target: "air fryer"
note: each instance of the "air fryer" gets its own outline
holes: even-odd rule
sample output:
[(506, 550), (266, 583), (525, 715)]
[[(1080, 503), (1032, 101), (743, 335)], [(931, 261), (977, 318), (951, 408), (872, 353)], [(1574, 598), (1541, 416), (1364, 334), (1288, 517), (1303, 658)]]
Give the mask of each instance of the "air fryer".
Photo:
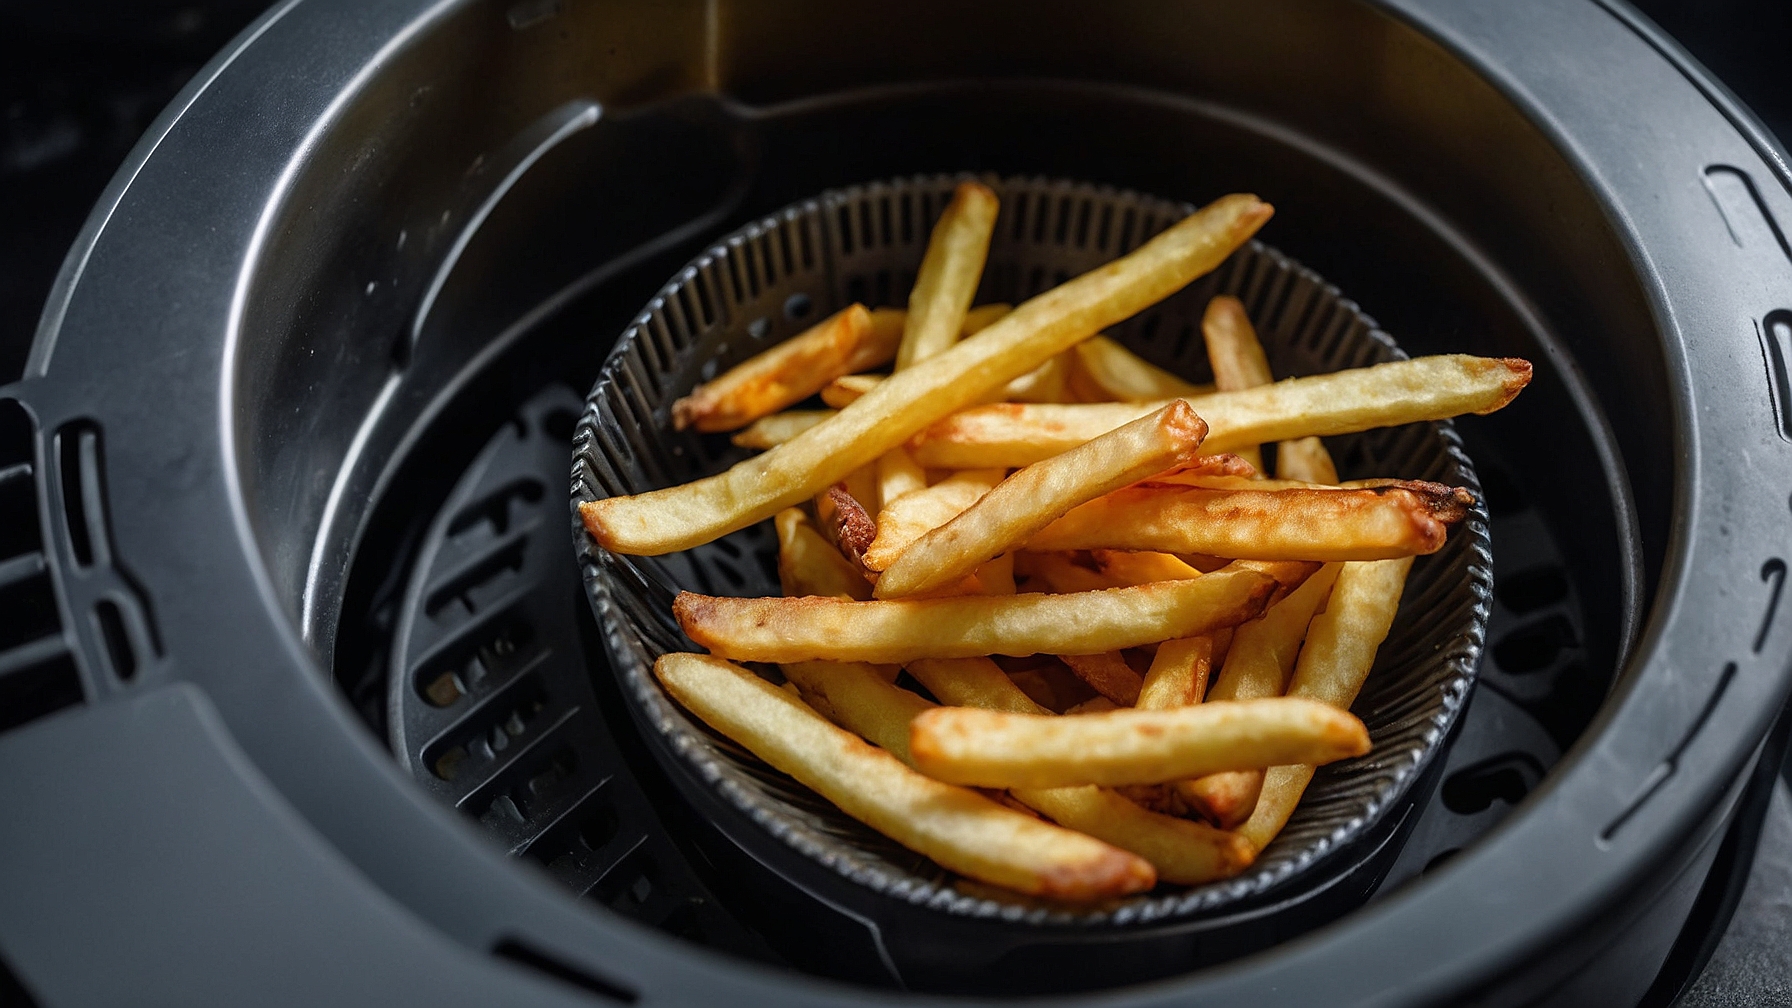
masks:
[(1629, 1004), (1657, 996), (1718, 852), (1785, 700), (1792, 637), (1778, 621), (1792, 477), (1792, 307), (1786, 293), (1791, 175), (1777, 146), (1722, 89), (1621, 3), (1354, 3), (857, 6), (560, 2), (355, 4), (310, 0), (276, 5), (187, 86), (121, 169), (64, 265), (21, 381), (0, 389), (1, 800), (12, 823), (0, 869), (0, 947), (24, 990), (44, 1004), (341, 1000), (849, 1004), (1012, 990), (908, 975), (885, 954), (884, 921), (827, 898), (730, 846), (659, 770), (624, 709), (581, 594), (564, 505), (573, 418), (612, 341), (678, 267), (734, 227), (830, 187), (918, 173), (972, 171), (1084, 179), (1196, 204), (1226, 191), (1256, 191), (1279, 209), (1264, 239), (1338, 286), (1410, 351), (1525, 356), (1538, 378), (1509, 411), (1458, 423), (1491, 512), (1495, 597), (1480, 684), (1413, 811), (1369, 870), (1333, 874), (1321, 903), (1265, 904), (1251, 929), (1216, 933), (1200, 960), (1105, 968), (1057, 994), (1125, 1003)]

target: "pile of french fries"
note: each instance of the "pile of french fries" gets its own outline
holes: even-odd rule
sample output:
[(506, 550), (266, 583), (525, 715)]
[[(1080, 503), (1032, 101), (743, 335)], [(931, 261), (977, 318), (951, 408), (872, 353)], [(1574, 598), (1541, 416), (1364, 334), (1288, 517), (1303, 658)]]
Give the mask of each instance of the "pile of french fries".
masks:
[[(972, 306), (999, 207), (989, 188), (966, 181), (935, 227), (906, 311), (855, 305), (696, 389), (672, 409), (678, 428), (736, 432), (735, 444), (766, 449), (720, 474), (677, 487), (582, 504), (584, 525), (607, 550), (644, 556), (682, 550), (775, 516), (783, 598), (677, 597), (673, 613), (689, 638), (710, 654), (664, 654), (654, 668), (665, 689), (696, 716), (871, 827), (967, 878), (1052, 900), (1087, 901), (1224, 878), (1246, 869), (1288, 820), (1318, 765), (1368, 752), (1366, 727), (1348, 711), (1392, 623), (1413, 557), (1436, 551), (1476, 502), (1466, 489), (1389, 478), (1341, 484), (1321, 437), (1500, 409), (1529, 382), (1529, 363), (1452, 354), (1276, 382), (1241, 303), (1216, 296), (1203, 321), (1216, 387), (1199, 387), (1149, 364), (1101, 333), (1215, 268), (1272, 215), (1254, 195), (1226, 195), (1121, 258), (1016, 306)], [(1266, 478), (1260, 447), (1275, 444), (1276, 478)], [(791, 410), (818, 395), (829, 409)]]

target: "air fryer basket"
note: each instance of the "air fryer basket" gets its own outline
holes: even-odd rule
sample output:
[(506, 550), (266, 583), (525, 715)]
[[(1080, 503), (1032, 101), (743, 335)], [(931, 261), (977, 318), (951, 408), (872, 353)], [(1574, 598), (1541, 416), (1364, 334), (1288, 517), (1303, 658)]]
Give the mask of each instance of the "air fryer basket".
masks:
[[(1510, 410), (1457, 424), (1487, 488), (1497, 552), (1545, 564), (1499, 577), (1549, 589), (1496, 601), (1490, 655), (1439, 791), (1498, 766), (1535, 785), (1518, 805), (1429, 806), (1399, 824), (1436, 864), (1377, 863), (1332, 885), (1328, 913), (1304, 918), (1274, 904), (1212, 941), (1302, 936), (1218, 968), (1103, 994), (1114, 1003), (1573, 1003), (1634, 1001), (1673, 941), (1789, 681), (1781, 605), (1792, 456), (1787, 230), (1792, 208), (1783, 156), (1721, 90), (1616, 0), (1475, 4), (1444, 0), (1275, 0), (1262, 4), (794, 4), (287, 0), (195, 79), (124, 166), (65, 265), (23, 379), (0, 390), (0, 490), (42, 524), (19, 558), (0, 556), (0, 589), (31, 596), (39, 616), (0, 644), (0, 679), (47, 681), (84, 701), (0, 734), (0, 801), (23, 829), (0, 864), (0, 948), (44, 1001), (127, 1002), (152, 985), (187, 1001), (346, 1000), (341, 988), (440, 1000), (845, 1003), (867, 993), (703, 949), (764, 950), (656, 920), (682, 939), (622, 921), (637, 877), (596, 908), (515, 859), (391, 758), (383, 712), (395, 617), (436, 511), (475, 487), (476, 456), (551, 383), (582, 393), (607, 342), (672, 272), (717, 236), (809, 194), (867, 179), (962, 170), (1100, 180), (1177, 201), (1254, 190), (1280, 211), (1262, 238), (1350, 293), (1414, 354), (1453, 351), (1529, 357), (1537, 380)], [(606, 674), (590, 677), (592, 699), (658, 825), (631, 835), (681, 866), (675, 888), (715, 909), (762, 907), (799, 927), (857, 930), (865, 958), (833, 972), (875, 977), (881, 935), (912, 923), (814, 899), (798, 866), (777, 866), (798, 884), (762, 887), (747, 852), (709, 841), (712, 815), (662, 778)], [(527, 603), (571, 629), (542, 635), (561, 656), (596, 656), (570, 580), (561, 606)], [(553, 855), (570, 880), (633, 865), (615, 839)], [(270, 960), (265, 906), (278, 906), (279, 947), (316, 949), (340, 971)], [(109, 970), (65, 968), (71, 934)], [(280, 851), (278, 872), (255, 867), (256, 851)]]
[[(1479, 508), (1441, 551), (1414, 565), (1406, 605), (1383, 649), (1385, 659), (1357, 706), (1376, 740), (1373, 754), (1325, 768), (1289, 826), (1252, 869), (1236, 879), (1076, 912), (958, 892), (950, 875), (867, 829), (704, 727), (665, 696), (649, 672), (656, 653), (690, 646), (669, 620), (671, 598), (681, 589), (733, 595), (778, 595), (775, 541), (764, 524), (666, 559), (624, 557), (599, 549), (575, 523), (593, 606), (624, 685), (651, 737), (775, 837), (886, 897), (955, 915), (996, 920), (1003, 954), (1025, 940), (1011, 924), (1164, 925), (1256, 897), (1339, 849), (1360, 842), (1384, 816), (1405, 812), (1407, 789), (1441, 746), (1474, 683), (1491, 595), (1485, 509)], [(677, 275), (621, 337), (591, 395), (575, 438), (573, 503), (708, 475), (745, 455), (724, 437), (674, 433), (669, 422), (671, 403), (699, 380), (789, 336), (851, 302), (901, 301), (955, 180), (935, 175), (835, 190), (781, 211), (726, 238)], [(1313, 374), (1403, 358), (1391, 339), (1317, 276), (1254, 241), (1207, 277), (1113, 330), (1114, 336), (1160, 365), (1195, 380), (1211, 380), (1198, 327), (1206, 302), (1218, 292), (1240, 296), (1256, 321), (1278, 374)], [(1003, 205), (978, 301), (1017, 303), (1131, 250), (1194, 209), (1092, 185), (1046, 180), (989, 178)], [(1332, 440), (1346, 479), (1381, 474), (1480, 488), (1450, 424), (1423, 424)], [(988, 989), (1064, 989), (1066, 976), (1106, 978), (1099, 958), (1122, 943), (1098, 927), (1095, 941), (1057, 971), (1033, 965), (1022, 975), (1003, 976), (988, 968), (991, 950), (968, 936), (958, 946), (959, 968)], [(1178, 973), (1200, 959), (1185, 954), (1160, 956), (1158, 969)], [(908, 977), (908, 950), (886, 939), (885, 950)], [(733, 842), (752, 849), (764, 843), (759, 831), (729, 832)], [(1038, 937), (1061, 946), (1074, 940), (1062, 933)], [(1144, 979), (1132, 950), (1132, 978)], [(1334, 856), (1334, 871), (1352, 867)]]

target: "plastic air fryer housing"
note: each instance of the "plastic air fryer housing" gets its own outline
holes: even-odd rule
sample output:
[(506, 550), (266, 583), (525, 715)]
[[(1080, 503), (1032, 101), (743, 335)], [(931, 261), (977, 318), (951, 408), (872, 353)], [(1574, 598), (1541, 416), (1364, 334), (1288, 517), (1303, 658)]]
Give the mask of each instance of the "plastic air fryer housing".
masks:
[[(1782, 595), (1792, 479), (1791, 193), (1784, 156), (1724, 90), (1620, 2), (1448, 1), (909, 5), (295, 0), (277, 5), (191, 82), (122, 168), (64, 264), (23, 377), (0, 392), (0, 505), (23, 517), (0, 528), (0, 682), (8, 727), (0, 737), (0, 956), (40, 1003), (884, 1003), (910, 995), (767, 963), (753, 944), (635, 924), (611, 901), (581, 901), (393, 758), (377, 692), (357, 689), (395, 655), (370, 613), (405, 593), (408, 513), (422, 537), (488, 443), (550, 382), (583, 391), (612, 338), (672, 271), (729, 228), (827, 187), (921, 172), (969, 170), (1088, 179), (1195, 203), (1233, 189), (1259, 192), (1279, 209), (1264, 238), (1348, 292), (1410, 351), (1528, 356), (1539, 377), (1511, 410), (1458, 425), (1494, 505), (1495, 568), (1502, 548), (1495, 470), (1559, 550), (1580, 618), (1562, 691), (1527, 693), (1522, 677), (1487, 674), (1565, 750), (1511, 814), (1458, 854), (1321, 927), (1222, 965), (1139, 986), (1116, 974), (1102, 1003), (1634, 1004), (1661, 972), (1792, 681)], [(801, 890), (732, 893), (726, 866), (691, 861), (692, 896), (735, 911), (814, 904)], [(690, 808), (652, 798), (665, 851), (709, 827)], [(648, 795), (665, 793), (610, 713), (618, 763)]]

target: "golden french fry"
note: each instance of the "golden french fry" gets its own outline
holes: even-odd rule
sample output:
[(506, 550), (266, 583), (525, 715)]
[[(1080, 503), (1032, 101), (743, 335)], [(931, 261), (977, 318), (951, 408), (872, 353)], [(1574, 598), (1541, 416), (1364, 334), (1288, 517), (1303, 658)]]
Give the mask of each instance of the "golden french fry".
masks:
[(829, 800), (851, 816), (952, 871), (1027, 893), (1082, 900), (1110, 897), (1150, 889), (1156, 874), (1146, 861), (1092, 838), (1012, 811), (972, 791), (931, 780), (913, 771), (889, 754), (830, 724), (775, 686), (728, 662), (702, 655), (668, 654), (656, 661), (655, 674), (673, 697), (712, 727)]
[(1060, 655), (1060, 659), (1104, 698), (1116, 705), (1130, 707), (1137, 703), (1142, 685), (1142, 677), (1128, 666), (1120, 653), (1115, 651), (1091, 655)]
[(1255, 571), (1223, 571), (1197, 579), (1070, 595), (969, 596), (852, 603), (830, 598), (731, 598), (682, 593), (674, 600), (673, 613), (690, 639), (720, 656), (748, 661), (789, 662), (819, 659), (903, 663), (920, 658), (988, 655), (1091, 654), (1206, 633), (1257, 616), (1276, 583)]
[(844, 373), (857, 347), (871, 335), (870, 314), (863, 305), (853, 304), (801, 334), (751, 358), (673, 403), (672, 416), (676, 430), (691, 427), (707, 432), (735, 430), (815, 394), (836, 377)]
[(978, 583), (978, 593), (986, 595), (1016, 595), (1016, 588), (1014, 576), (1014, 553), (1005, 553), (980, 565), (973, 575)]
[(1116, 341), (1104, 335), (1097, 335), (1077, 345), (1075, 351), (1081, 372), (1105, 393), (1105, 398), (1127, 402), (1148, 402), (1180, 397), (1201, 395), (1215, 390), (1213, 386), (1203, 386), (1188, 382), (1142, 359)]
[[(833, 486), (817, 498), (816, 505), (817, 515), (825, 536), (845, 558), (863, 571), (863, 553), (876, 536), (876, 523), (867, 510), (847, 488), (845, 482)], [(869, 581), (869, 577), (862, 574), (860, 579)]]
[(925, 470), (920, 467), (904, 449), (898, 447), (890, 450), (878, 460), (877, 469), (881, 502), (886, 505), (904, 495), (927, 487)]
[(976, 334), (1012, 312), (1014, 307), (1005, 303), (993, 303), (970, 308), (964, 318), (960, 332), (961, 338)]
[(1064, 713), (1068, 715), (1080, 715), (1094, 713), (1101, 713), (1121, 708), (1120, 705), (1107, 697), (1099, 695), (1069, 708)]
[(1151, 583), (1156, 581), (1183, 580), (1200, 576), (1201, 572), (1170, 554), (1105, 550), (1061, 553), (1039, 553), (1021, 552), (1016, 555), (1016, 571), (1041, 580), (1055, 592), (1093, 591)]
[[(1243, 559), (1230, 561), (1220, 566), (1219, 570), (1248, 570), (1269, 575), (1278, 581), (1277, 588), (1270, 598), (1270, 605), (1275, 604), (1297, 589), (1324, 565), (1319, 561), (1284, 561)], [(1226, 647), (1216, 640), (1216, 663)], [(1225, 631), (1226, 645), (1230, 644), (1231, 632), (1230, 627)]]
[(1222, 197), (1153, 238), (1132, 253), (1033, 298), (981, 332), (895, 375), (826, 421), (717, 475), (676, 487), (580, 504), (580, 516), (588, 532), (605, 548), (625, 554), (656, 555), (696, 546), (751, 524), (810, 497), (940, 419), (976, 401), (1104, 327), (1129, 317), (1217, 266), (1264, 223), (1274, 210), (1251, 195)]
[(883, 375), (861, 373), (845, 375), (835, 378), (826, 386), (820, 390), (820, 396), (827, 405), (837, 409), (842, 408), (859, 398), (887, 377)]
[[(1270, 606), (1263, 617), (1236, 627), (1224, 666), (1209, 692), (1209, 700), (1243, 700), (1283, 695), (1314, 613), (1326, 600), (1342, 565), (1328, 563), (1289, 596)], [(1177, 783), (1176, 790), (1184, 802), (1221, 828), (1233, 828), (1247, 819), (1258, 797), (1263, 774), (1257, 768), (1229, 772)]]
[(979, 183), (967, 181), (957, 185), (954, 196), (935, 225), (910, 296), (906, 328), (896, 356), (895, 371), (900, 371), (943, 351), (958, 341), (972, 299), (980, 282), (1000, 203), (991, 189)]
[(848, 363), (846, 373), (857, 373), (891, 364), (894, 360), (906, 324), (907, 312), (901, 309), (881, 307), (872, 309), (870, 313), (870, 331)]
[(1001, 481), (1006, 473), (1002, 469), (961, 471), (936, 484), (885, 502), (885, 506), (878, 516), (877, 537), (866, 551), (865, 562), (873, 571), (882, 571), (892, 564), (912, 544), (936, 528), (946, 523), (972, 505)]
[[(1008, 676), (1013, 685), (1023, 691), (1025, 695), (1050, 712), (1061, 713), (1099, 695), (1059, 660), (1050, 656), (1033, 656), (1040, 661), (1024, 668), (1009, 671)], [(970, 706), (975, 704), (957, 703), (962, 706)]]
[(1218, 490), (1184, 486), (1145, 486), (1122, 489), (1077, 507), (1029, 539), (1026, 550), (1043, 551), (1112, 548), (1265, 560), (1372, 560), (1435, 552), (1444, 544), (1450, 523), (1438, 517), (1423, 496), (1402, 486), (1356, 489)]
[(779, 666), (789, 681), (797, 685), (801, 695), (833, 722), (888, 751), (906, 764), (912, 763), (908, 747), (911, 718), (935, 705), (914, 693), (893, 684), (876, 666), (865, 663), (801, 662)]
[(1322, 764), (1369, 751), (1369, 739), (1362, 723), (1349, 713), (1315, 701), (1286, 698), (1214, 702), (1168, 710), (1123, 709), (1074, 717), (1042, 716), (949, 707), (924, 712), (912, 721), (910, 751), (918, 769), (942, 781), (989, 787), (1056, 787), (1086, 784), (1116, 785), (1157, 783), (1224, 771), (1294, 763)]
[(1277, 477), (1318, 484), (1333, 485), (1339, 483), (1339, 475), (1332, 457), (1320, 437), (1308, 437), (1280, 442), (1277, 449)]
[[(1339, 573), (1324, 612), (1313, 619), (1289, 686), (1289, 696), (1318, 700), (1343, 710), (1353, 703), (1374, 662), (1376, 652), (1390, 630), (1411, 564), (1411, 558), (1346, 564)], [(1281, 765), (1267, 769), (1261, 795), (1248, 821), (1237, 831), (1259, 851), (1268, 844), (1290, 818), (1313, 774), (1312, 765)]]
[(1416, 495), (1429, 513), (1446, 524), (1454, 524), (1463, 520), (1476, 503), (1475, 495), (1465, 488), (1423, 481), (1388, 479), (1357, 480), (1331, 485), (1284, 479), (1249, 479), (1195, 472), (1184, 469), (1155, 476), (1139, 485), (1159, 486), (1180, 485), (1212, 490), (1271, 491), (1306, 489), (1384, 490), (1390, 488), (1404, 489)]
[(1048, 360), (1033, 370), (1009, 382), (1000, 392), (1000, 399), (1036, 403), (1065, 403), (1079, 401), (1070, 383), (1074, 369), (1073, 351), (1067, 351)]
[(907, 663), (903, 668), (944, 704), (1031, 714), (1050, 714), (1050, 710), (1031, 699), (990, 659), (982, 656), (950, 659), (922, 659)]
[(885, 568), (874, 593), (878, 598), (896, 598), (924, 593), (959, 580), (986, 561), (1021, 543), (1078, 505), (1166, 469), (1191, 456), (1199, 446), (1206, 427), (1180, 399), (1161, 410), (1056, 457), (1028, 467), (1008, 477), (951, 520), (918, 539)]
[[(1218, 388), (1226, 391), (1270, 384), (1274, 379), (1262, 347), (1242, 305), (1236, 298), (1221, 295), (1210, 302), (1203, 321), (1203, 329)], [(1326, 484), (1338, 483), (1337, 471), (1318, 436), (1281, 441), (1277, 447), (1277, 468), (1279, 476)]]
[[(1210, 425), (1205, 450), (1221, 453), (1265, 442), (1319, 435), (1327, 436), (1473, 413), (1486, 414), (1506, 406), (1531, 379), (1531, 365), (1522, 359), (1442, 355), (1286, 380), (1266, 386), (1189, 398), (1190, 405)], [(1163, 406), (1160, 402), (1095, 404), (993, 404), (964, 409), (925, 428), (911, 438), (910, 450), (923, 466), (951, 468), (1022, 466), (1055, 455)]]
[(853, 600), (869, 599), (872, 587), (858, 567), (841, 554), (809, 521), (799, 509), (789, 507), (776, 516), (775, 525), (779, 540), (779, 575), (783, 591), (790, 596), (812, 595)]
[(1204, 701), (1211, 672), (1214, 644), (1212, 636), (1199, 636), (1161, 643), (1142, 684), (1135, 706), (1147, 710), (1162, 710), (1198, 704)]
[(835, 415), (834, 410), (789, 410), (761, 418), (733, 436), (730, 441), (738, 447), (754, 449), (769, 449), (792, 439)]
[(1224, 478), (1241, 479), (1253, 479), (1261, 475), (1255, 465), (1241, 456), (1232, 453), (1200, 454), (1185, 463), (1159, 474), (1155, 474), (1143, 482), (1155, 484), (1166, 483), (1186, 483), (1201, 485), (1199, 481)]

